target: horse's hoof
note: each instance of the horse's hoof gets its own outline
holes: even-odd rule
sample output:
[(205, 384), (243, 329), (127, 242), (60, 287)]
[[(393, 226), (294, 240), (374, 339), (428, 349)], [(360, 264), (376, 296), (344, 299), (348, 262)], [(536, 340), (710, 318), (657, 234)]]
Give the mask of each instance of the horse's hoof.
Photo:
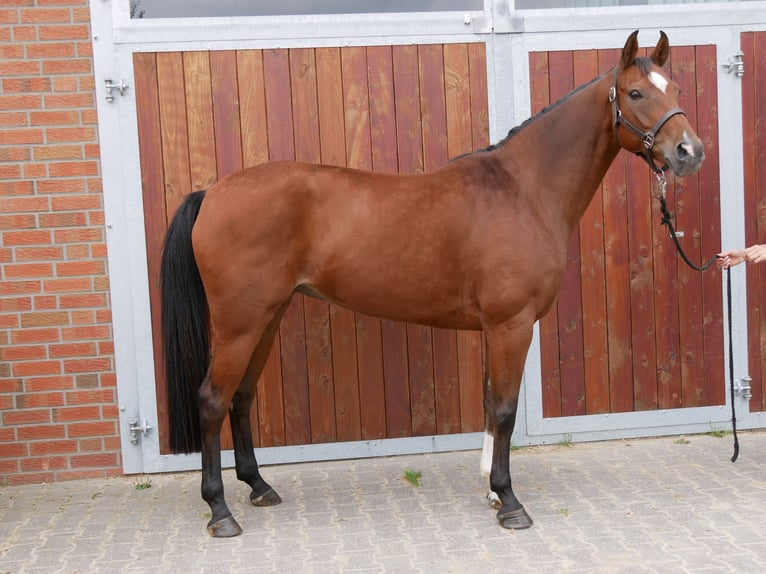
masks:
[(207, 528), (209, 534), (213, 537), (225, 538), (237, 536), (242, 533), (242, 529), (232, 516), (228, 516), (215, 522), (208, 523)]
[(271, 488), (263, 494), (257, 497), (253, 491), (250, 496), (250, 500), (252, 505), (259, 507), (266, 507), (278, 505), (282, 502), (281, 497)]
[(499, 511), (497, 515), (498, 520), (503, 528), (517, 530), (521, 530), (526, 529), (532, 526), (533, 522), (531, 518), (527, 513), (523, 507), (517, 509), (505, 512)]

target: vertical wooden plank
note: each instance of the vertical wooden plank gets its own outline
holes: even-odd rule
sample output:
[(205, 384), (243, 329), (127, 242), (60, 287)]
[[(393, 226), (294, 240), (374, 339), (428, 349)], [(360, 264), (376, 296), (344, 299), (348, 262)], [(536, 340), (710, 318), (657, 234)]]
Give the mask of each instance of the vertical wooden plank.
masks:
[(168, 221), (172, 217), (182, 200), (191, 190), (187, 124), (184, 92), (178, 88), (184, 84), (182, 53), (178, 52), (168, 52), (156, 54), (160, 117), (162, 129), (163, 166), (165, 174), (165, 187), (164, 192)]
[[(753, 116), (752, 127), (755, 154), (754, 158), (755, 206), (751, 214), (756, 218), (756, 235), (748, 245), (763, 242), (766, 235), (766, 170), (762, 167), (766, 165), (766, 91), (763, 86), (766, 81), (766, 32), (754, 32), (753, 53), (753, 87), (752, 91), (753, 107)], [(766, 317), (762, 310), (766, 308), (766, 266), (758, 265), (756, 270), (747, 273), (755, 276), (755, 287), (751, 292), (748, 281), (748, 293), (752, 292), (757, 298), (754, 306), (761, 311), (756, 324), (757, 351), (754, 355), (760, 362), (755, 366), (761, 381), (761, 410), (766, 410)]]
[[(269, 160), (294, 159), (293, 132), (288, 53), (282, 49), (272, 49), (263, 51), (264, 90), (267, 122)], [(258, 411), (262, 446), (280, 446), (286, 444), (285, 414), (286, 402), (283, 396), (282, 347), (283, 323), (258, 383)], [(309, 415), (305, 411), (303, 420), (308, 420)]]
[[(705, 404), (704, 367), (704, 341), (702, 327), (702, 286), (700, 273), (688, 267), (679, 257), (678, 262), (679, 290), (679, 314), (681, 334), (681, 346), (682, 357), (681, 364), (683, 407), (701, 406)], [(684, 232), (684, 237), (680, 239), (680, 243), (692, 261), (700, 261), (702, 256), (700, 250), (700, 224), (698, 175), (694, 175), (684, 178), (674, 179), (676, 198), (676, 230)], [(693, 126), (697, 123), (694, 46), (678, 46), (673, 49), (671, 56), (671, 75), (681, 89), (679, 104), (685, 111), (687, 118)]]
[(236, 55), (235, 51), (210, 51), (210, 70), (211, 74), (215, 139), (216, 160), (219, 179), (242, 169), (242, 156)]
[[(371, 110), (370, 94), (373, 82), (368, 82), (368, 64), (367, 49), (360, 46), (341, 49), (343, 82), (346, 149), (346, 160), (349, 167), (368, 170), (372, 169)], [(358, 367), (361, 435), (363, 439), (378, 439), (386, 436), (386, 411), (384, 387), (381, 328), (380, 320), (366, 315), (356, 314), (356, 338)], [(379, 48), (371, 51), (385, 54), (384, 50)], [(374, 69), (376, 65), (371, 63), (370, 68)]]
[[(544, 417), (553, 417), (561, 415), (560, 375), (559, 354), (558, 317), (556, 304), (539, 322), (541, 365), (542, 404)], [(550, 87), (549, 59), (547, 52), (533, 52), (529, 54), (531, 115), (535, 115), (541, 112), (550, 102)]]
[(161, 126), (157, 78), (156, 55), (151, 53), (135, 53), (133, 56), (138, 129), (138, 139), (140, 159), (142, 191), (147, 249), (147, 262), (150, 290), (150, 301), (153, 338), (155, 342), (154, 348), (155, 380), (160, 448), (160, 454), (169, 454), (167, 386), (160, 343), (161, 339), (159, 275), (161, 258), (159, 249), (153, 248), (162, 244), (167, 226), (164, 197), (164, 178), (161, 140)]
[[(580, 237), (578, 233), (573, 233), (569, 241), (567, 257), (567, 266), (558, 299), (559, 341), (561, 388), (561, 414), (567, 416), (585, 414), (585, 387), (583, 353), (582, 306), (582, 288), (580, 276)], [(574, 89), (574, 68), (573, 53), (568, 51), (555, 51), (549, 53), (550, 79), (550, 101), (559, 101)]]
[[(607, 280), (607, 324), (609, 359), (609, 390), (610, 412), (624, 412), (633, 410), (632, 373), (632, 360), (630, 316), (630, 297), (628, 265), (627, 238), (625, 231), (627, 227), (627, 203), (625, 177), (626, 161), (626, 153), (620, 152), (602, 182), (603, 190), (605, 269)], [(599, 50), (599, 69), (602, 74), (612, 69), (619, 59), (619, 50)]]
[[(283, 377), (282, 381), (285, 410), (285, 427), (287, 444), (305, 444), (311, 442), (311, 420), (304, 296), (295, 294), (286, 312), (280, 328), (280, 339)], [(280, 72), (287, 75), (288, 86), (282, 86), (289, 95), (278, 112), (282, 120), (280, 124), (283, 130), (287, 128), (286, 115), (290, 115), (291, 135), (282, 140), (286, 155), (298, 159), (299, 154), (305, 157), (311, 147), (318, 148), (318, 136), (313, 128), (312, 112), (306, 108), (305, 82), (313, 82), (313, 56), (309, 50), (279, 51)], [(271, 100), (267, 83), (267, 117), (271, 117)], [(305, 78), (307, 73), (311, 75), (310, 81)], [(269, 129), (270, 136), (274, 134), (274, 129)], [(295, 143), (300, 143), (302, 147), (296, 148)], [(311, 69), (307, 71), (304, 67), (310, 65)], [(305, 63), (309, 57), (311, 64)]]
[(266, 107), (263, 70), (263, 56), (260, 50), (237, 51), (237, 64), (242, 156), (242, 163), (244, 168), (267, 162), (269, 158), (268, 145), (268, 132), (266, 116)]
[[(583, 365), (585, 389), (585, 414), (607, 413), (609, 408), (608, 369), (608, 357), (606, 323), (606, 281), (604, 255), (603, 217), (602, 206), (603, 196), (602, 187), (599, 186), (579, 225), (581, 264), (580, 271), (582, 284), (589, 286), (582, 291)], [(598, 53), (594, 50), (582, 50), (574, 53), (574, 85), (578, 86), (590, 81), (599, 74), (598, 67)]]
[(215, 140), (209, 52), (195, 52), (183, 52), (183, 61), (189, 144), (189, 155), (191, 186), (192, 190), (199, 190), (206, 189), (217, 180), (217, 172), (215, 150), (215, 145), (210, 146)]
[[(705, 260), (721, 251), (720, 196), (720, 182), (718, 140), (718, 107), (716, 46), (696, 46), (696, 88), (698, 117), (697, 132), (705, 145), (706, 158), (699, 173), (699, 193), (701, 220), (700, 249)], [(724, 364), (724, 335), (722, 288), (719, 273), (702, 273), (703, 334), (705, 347), (705, 393), (707, 405), (725, 405), (726, 374)]]
[(484, 149), (490, 145), (489, 136), (489, 121), (487, 76), (486, 47), (484, 43), (470, 43), (468, 47), (470, 83), (471, 117), (473, 149)]
[[(447, 147), (449, 158), (473, 151), (470, 91), (470, 76), (468, 50), (466, 44), (445, 44), (444, 49), (445, 94), (447, 114)], [(466, 432), (484, 430), (483, 398), (482, 379), (481, 336), (480, 332), (460, 331), (457, 336), (461, 416), (461, 431)]]
[[(432, 171), (448, 161), (446, 131), (447, 133), (443, 46), (436, 44), (419, 46), (418, 59), (421, 94), (420, 108), (421, 112), (423, 149), (423, 166), (425, 171)], [(460, 429), (460, 403), (457, 346), (457, 335), (455, 331), (443, 329), (432, 329), (433, 355), (434, 403), (437, 434), (457, 433)]]
[[(329, 306), (329, 312), (332, 353), (330, 358), (334, 382), (334, 412), (336, 428), (336, 439), (344, 441), (361, 439), (361, 433), (355, 316), (352, 311), (336, 306)], [(317, 84), (320, 133), (320, 147), (322, 164), (346, 166), (346, 155), (343, 78), (340, 48), (316, 49)]]

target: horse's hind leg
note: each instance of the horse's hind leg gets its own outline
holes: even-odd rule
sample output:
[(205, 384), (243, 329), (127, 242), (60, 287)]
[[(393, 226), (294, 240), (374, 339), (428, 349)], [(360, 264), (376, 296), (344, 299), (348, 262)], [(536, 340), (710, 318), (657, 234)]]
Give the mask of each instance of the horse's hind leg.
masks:
[[(212, 353), (209, 371), (199, 390), (200, 422), (202, 437), (202, 497), (209, 504), (212, 516), (208, 524), (208, 532), (215, 537), (231, 537), (242, 533), (241, 528), (233, 517), (225, 501), (221, 471), (220, 446), (220, 433), (223, 422), (231, 404), (248, 371), (256, 347), (260, 348), (264, 333), (269, 329), (277, 313), (267, 314), (262, 311), (255, 313), (247, 313), (248, 309), (240, 308), (236, 318), (232, 315), (217, 320), (211, 305), (213, 324), (211, 345)], [(247, 400), (237, 400), (238, 407), (233, 415), (235, 440), (239, 441), (238, 451), (247, 458), (253, 458), (249, 476), (254, 476), (255, 461), (250, 441), (250, 455), (244, 454), (247, 444), (242, 438), (245, 428), (241, 421)], [(246, 398), (252, 392), (243, 394)]]
[(521, 379), (528, 349), (532, 335), (531, 325), (511, 326), (505, 325), (487, 330), (489, 369), (489, 377), (485, 403), (489, 426), (494, 431), (493, 450), (490, 477), (490, 489), (498, 495), (502, 504), (497, 513), (498, 520), (504, 528), (523, 529), (532, 526), (532, 521), (513, 492), (510, 471), (510, 441), (516, 418)]
[(281, 503), (281, 498), (263, 478), (260, 474), (253, 447), (250, 414), (256, 391), (256, 383), (269, 355), (283, 311), (279, 311), (263, 335), (254, 352), (242, 383), (235, 393), (230, 414), (237, 478), (251, 486), (250, 502), (255, 506), (271, 506)]

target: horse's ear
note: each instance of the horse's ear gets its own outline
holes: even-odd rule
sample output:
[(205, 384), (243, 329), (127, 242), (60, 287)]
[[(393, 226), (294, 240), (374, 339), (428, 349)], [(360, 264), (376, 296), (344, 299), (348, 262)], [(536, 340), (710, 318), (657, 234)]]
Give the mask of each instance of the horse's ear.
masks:
[(634, 63), (638, 50), (638, 43), (637, 38), (638, 34), (638, 30), (635, 30), (628, 38), (622, 51), (620, 62), (620, 68), (625, 69), (629, 67)]
[(660, 38), (651, 56), (651, 59), (657, 66), (662, 67), (668, 59), (670, 52), (670, 48), (667, 35), (662, 31), (660, 31)]

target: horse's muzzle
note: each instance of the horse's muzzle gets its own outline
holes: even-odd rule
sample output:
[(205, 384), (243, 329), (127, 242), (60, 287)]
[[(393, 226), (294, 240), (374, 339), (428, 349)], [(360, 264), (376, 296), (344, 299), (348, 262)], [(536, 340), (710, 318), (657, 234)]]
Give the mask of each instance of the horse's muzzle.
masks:
[(665, 153), (665, 160), (675, 176), (683, 177), (691, 175), (699, 170), (705, 158), (704, 147), (702, 143), (699, 139), (686, 137), (681, 142), (677, 143), (670, 153)]

